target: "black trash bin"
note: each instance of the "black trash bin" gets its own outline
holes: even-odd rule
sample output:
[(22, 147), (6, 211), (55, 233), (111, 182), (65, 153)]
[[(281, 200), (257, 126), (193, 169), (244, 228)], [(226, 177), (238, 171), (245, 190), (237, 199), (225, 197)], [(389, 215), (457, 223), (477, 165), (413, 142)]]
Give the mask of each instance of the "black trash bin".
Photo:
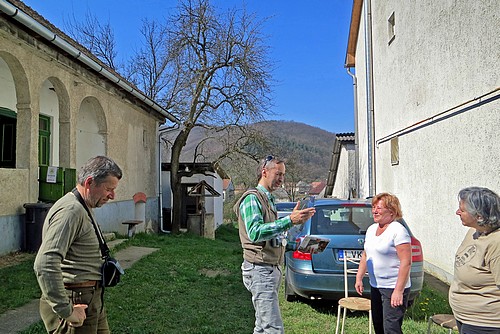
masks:
[(42, 229), (45, 218), (49, 210), (53, 204), (51, 203), (25, 203), (23, 206), (26, 210), (25, 218), (24, 235), (23, 251), (30, 252), (37, 252), (41, 244), (42, 236)]

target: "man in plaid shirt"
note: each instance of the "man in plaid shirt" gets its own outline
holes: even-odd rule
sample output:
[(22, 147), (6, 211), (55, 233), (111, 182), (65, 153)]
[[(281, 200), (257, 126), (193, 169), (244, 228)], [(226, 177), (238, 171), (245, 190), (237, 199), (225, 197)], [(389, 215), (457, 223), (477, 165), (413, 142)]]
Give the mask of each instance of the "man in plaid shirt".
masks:
[(254, 306), (256, 319), (253, 333), (284, 333), (283, 323), (281, 317), (278, 299), (278, 292), (282, 277), (282, 266), (284, 258), (285, 244), (283, 233), (296, 224), (301, 224), (308, 220), (315, 212), (315, 208), (307, 208), (300, 211), (297, 203), (292, 213), (288, 216), (278, 219), (274, 198), (271, 193), (283, 184), (285, 172), (285, 164), (283, 160), (278, 159), (273, 156), (269, 156), (259, 164), (258, 173), (258, 187), (247, 190), (235, 205), (234, 210), (238, 216), (240, 238), (243, 250), (242, 272), (244, 285), (252, 294), (252, 301)]

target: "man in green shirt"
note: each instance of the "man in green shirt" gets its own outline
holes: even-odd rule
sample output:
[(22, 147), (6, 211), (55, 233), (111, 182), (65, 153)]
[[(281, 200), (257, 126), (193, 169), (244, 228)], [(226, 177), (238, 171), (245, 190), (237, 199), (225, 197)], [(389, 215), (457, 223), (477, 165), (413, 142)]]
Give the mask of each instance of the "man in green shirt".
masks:
[(88, 213), (73, 192), (69, 192), (55, 203), (48, 212), (43, 226), (42, 237), (42, 243), (35, 259), (34, 269), (42, 294), (40, 301), (40, 313), (48, 333), (105, 334), (110, 332), (102, 299), (101, 273), (102, 259), (98, 239), (89, 215), (93, 214), (91, 209), (99, 207), (115, 197), (115, 190), (122, 175), (122, 171), (114, 161), (104, 156), (99, 156), (89, 160), (82, 168), (79, 173), (76, 189), (89, 209)]
[(278, 219), (274, 198), (272, 192), (282, 186), (284, 181), (285, 169), (285, 162), (270, 155), (258, 165), (258, 186), (245, 192), (234, 207), (239, 221), (239, 233), (243, 251), (242, 273), (244, 285), (252, 294), (252, 301), (254, 306), (256, 319), (253, 333), (285, 333), (279, 307), (278, 292), (282, 276), (282, 270), (285, 248), (283, 233), (296, 224), (301, 224), (308, 220), (315, 212), (315, 208), (307, 208), (299, 211), (297, 203), (291, 215)]

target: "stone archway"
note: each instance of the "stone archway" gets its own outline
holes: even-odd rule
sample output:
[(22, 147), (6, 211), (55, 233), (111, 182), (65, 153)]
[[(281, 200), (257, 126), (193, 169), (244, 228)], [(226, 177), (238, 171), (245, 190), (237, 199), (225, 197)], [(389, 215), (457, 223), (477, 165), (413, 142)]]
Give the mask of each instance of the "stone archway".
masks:
[(59, 78), (53, 77), (48, 77), (42, 84), (40, 91), (40, 113), (51, 116), (53, 119), (52, 147), (53, 151), (53, 164), (62, 167), (72, 167), (71, 145), (74, 145), (74, 140), (71, 140), (71, 129), (70, 100), (67, 88)]
[[(16, 168), (30, 168), (31, 160), (30, 161), (31, 153), (35, 154), (37, 149), (36, 144), (37, 136), (32, 134), (32, 129), (33, 125), (38, 126), (38, 119), (32, 116), (30, 85), (25, 70), (22, 65), (16, 57), (9, 53), (4, 51), (0, 51), (0, 58), (3, 60), (2, 65), (7, 66), (13, 80), (9, 83), (5, 83), (5, 90), (2, 94), (6, 94), (5, 100), (8, 101), (6, 107), (12, 106), (17, 115), (16, 153)], [(3, 68), (6, 74), (7, 69)]]

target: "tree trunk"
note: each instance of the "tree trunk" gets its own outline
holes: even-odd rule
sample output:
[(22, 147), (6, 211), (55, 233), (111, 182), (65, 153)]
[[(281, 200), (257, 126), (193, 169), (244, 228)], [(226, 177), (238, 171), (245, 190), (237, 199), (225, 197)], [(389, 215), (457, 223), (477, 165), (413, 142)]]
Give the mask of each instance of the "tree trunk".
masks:
[(179, 171), (179, 161), (182, 150), (186, 143), (189, 134), (192, 128), (184, 128), (179, 134), (176, 138), (172, 147), (171, 158), (171, 167), (170, 180), (172, 192), (172, 209), (171, 213), (172, 225), (172, 234), (178, 234), (180, 231), (181, 220), (182, 214), (182, 200), (183, 198), (181, 180), (182, 182), (182, 172), (184, 171)]

